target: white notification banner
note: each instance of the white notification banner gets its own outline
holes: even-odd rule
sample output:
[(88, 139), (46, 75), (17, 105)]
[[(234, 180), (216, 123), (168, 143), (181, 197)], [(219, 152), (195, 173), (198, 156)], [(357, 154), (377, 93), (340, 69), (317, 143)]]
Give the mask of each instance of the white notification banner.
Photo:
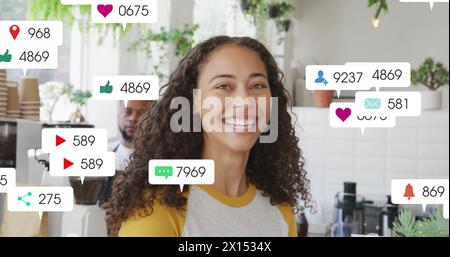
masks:
[(341, 90), (367, 90), (373, 87), (378, 89), (381, 87), (410, 87), (410, 63), (349, 63), (345, 65), (310, 65), (306, 66), (306, 88), (310, 90), (336, 90), (339, 96)]
[(83, 182), (84, 177), (110, 177), (115, 175), (115, 152), (100, 152), (96, 153), (80, 151), (75, 152), (55, 153), (50, 153), (50, 176), (80, 176)]
[(360, 128), (362, 133), (364, 133), (365, 128), (378, 128), (395, 127), (396, 121), (395, 116), (378, 115), (374, 115), (366, 112), (360, 108), (354, 103), (350, 102), (334, 102), (336, 103), (331, 103), (330, 108), (329, 116), (330, 122), (330, 126), (334, 128)]
[(425, 208), (427, 204), (444, 204), (444, 217), (448, 219), (449, 217), (449, 179), (393, 179), (391, 182), (391, 192), (392, 202), (396, 204), (421, 204)]
[(157, 100), (159, 97), (159, 78), (156, 76), (94, 76), (93, 83), (93, 96), (95, 100)]
[(21, 44), (19, 44), (12, 46), (0, 45), (0, 69), (56, 69), (58, 65), (58, 47), (55, 45), (22, 44)]
[(430, 9), (431, 10), (433, 9), (434, 3), (447, 3), (450, 1), (448, 0), (398, 0), (401, 2), (418, 3), (429, 3)]
[(377, 92), (380, 88), (385, 87), (383, 88), (409, 87), (411, 83), (411, 67), (410, 63), (406, 62), (348, 62), (344, 65), (349, 66), (361, 67), (365, 66), (369, 68), (369, 82), (372, 87), (377, 89)]
[(169, 160), (155, 159), (149, 161), (149, 183), (153, 185), (179, 185), (182, 192), (184, 185), (207, 184), (213, 184), (215, 180), (215, 164), (213, 160), (197, 159)]
[(342, 90), (367, 90), (371, 88), (369, 79), (367, 74), (370, 72), (370, 68), (366, 66), (362, 66), (330, 65), (306, 65), (306, 88), (309, 90), (335, 90), (339, 92)]
[(359, 109), (363, 109), (365, 113), (377, 115), (400, 116), (420, 116), (422, 111), (421, 104), (421, 93), (419, 92), (401, 91), (397, 92), (391, 91), (380, 91), (376, 92), (370, 91), (371, 92), (365, 91), (367, 92), (356, 92), (355, 97), (355, 102)]
[(108, 140), (107, 131), (106, 129), (84, 128), (44, 128), (41, 133), (42, 151), (44, 153), (59, 153), (63, 152), (67, 153), (86, 152), (107, 152)]
[(93, 0), (91, 4), (91, 15), (93, 23), (116, 23), (123, 24), (124, 28), (128, 23), (153, 23), (157, 22), (157, 0), (110, 0), (106, 1), (98, 0)]
[(17, 187), (9, 192), (8, 193), (8, 210), (12, 212), (65, 212), (72, 211), (74, 200), (72, 187)]
[(13, 168), (0, 168), (0, 193), (6, 193), (16, 187), (16, 170)]
[(60, 21), (30, 21), (32, 20), (25, 21), (21, 20), (17, 21), (11, 20), (4, 21), (0, 21), (0, 37), (2, 40), (2, 46), (32, 45), (39, 44), (54, 46), (59, 46), (63, 44), (63, 23)]

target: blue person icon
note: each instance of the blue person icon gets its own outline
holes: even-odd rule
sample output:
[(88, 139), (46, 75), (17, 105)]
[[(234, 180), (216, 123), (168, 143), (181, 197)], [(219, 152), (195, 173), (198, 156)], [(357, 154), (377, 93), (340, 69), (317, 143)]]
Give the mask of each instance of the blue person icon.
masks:
[(315, 83), (324, 83), (322, 84), (326, 85), (328, 84), (327, 80), (322, 76), (324, 76), (324, 72), (321, 70), (318, 71), (318, 76), (315, 80)]

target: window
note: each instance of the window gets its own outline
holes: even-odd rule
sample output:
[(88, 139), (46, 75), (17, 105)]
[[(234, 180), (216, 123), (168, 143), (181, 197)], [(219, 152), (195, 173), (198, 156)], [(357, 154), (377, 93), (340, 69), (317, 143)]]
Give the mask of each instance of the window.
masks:
[(195, 42), (200, 42), (214, 36), (218, 35), (241, 36), (249, 36), (254, 37), (256, 30), (253, 24), (252, 25), (243, 14), (240, 8), (239, 1), (219, 0), (194, 0), (194, 24), (200, 24), (200, 26), (194, 37)]
[[(240, 1), (234, 0), (194, 0), (194, 6), (193, 23), (201, 25), (194, 36), (194, 41), (197, 43), (205, 40), (211, 37), (219, 35), (238, 36), (247, 36), (255, 38), (256, 32), (255, 24), (250, 23), (248, 17), (245, 17), (241, 9)], [(284, 70), (285, 55), (285, 49), (284, 42), (279, 43), (276, 35), (276, 28), (272, 21), (267, 21), (266, 26), (266, 37), (268, 40), (264, 43), (269, 49), (280, 67), (280, 69)]]

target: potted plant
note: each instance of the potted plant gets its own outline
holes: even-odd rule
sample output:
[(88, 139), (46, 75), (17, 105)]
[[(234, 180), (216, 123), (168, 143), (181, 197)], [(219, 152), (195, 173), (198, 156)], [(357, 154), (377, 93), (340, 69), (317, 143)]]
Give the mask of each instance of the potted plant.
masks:
[(241, 0), (241, 4), (240, 5), (243, 12), (247, 11), (249, 10), (251, 6), (250, 7), (250, 3), (249, 1), (251, 0)]
[(256, 38), (262, 41), (264, 41), (265, 26), (268, 19), (273, 19), (276, 25), (278, 33), (281, 35), (279, 41), (282, 41), (284, 39), (283, 35), (289, 30), (290, 24), (289, 14), (296, 9), (294, 7), (290, 2), (290, 0), (241, 0), (241, 8), (245, 16), (247, 16), (256, 27)]
[(279, 0), (277, 1), (272, 1), (272, 2), (268, 4), (268, 13), (267, 13), (269, 18), (274, 19), (281, 17), (284, 17), (291, 12), (295, 10), (294, 6), (288, 1), (284, 0), (281, 1)]
[(410, 211), (406, 210), (399, 213), (398, 218), (393, 225), (393, 229), (396, 235), (402, 237), (449, 237), (449, 224), (448, 219), (445, 219), (441, 210), (437, 209), (433, 214), (427, 217), (422, 220), (416, 220), (416, 218)]
[(47, 83), (41, 85), (40, 96), (42, 100), (42, 106), (43, 108), (47, 113), (48, 120), (51, 122), (53, 121), (53, 113), (56, 105), (60, 100), (62, 96), (67, 95), (71, 91), (70, 86), (60, 82), (45, 82)]
[(315, 90), (313, 93), (314, 101), (314, 105), (315, 107), (324, 108), (328, 108), (330, 105), (333, 99), (334, 91), (332, 90)]
[(422, 97), (422, 108), (424, 109), (433, 110), (440, 109), (442, 104), (442, 94), (438, 89), (443, 86), (448, 85), (449, 81), (449, 72), (448, 68), (441, 63), (436, 61), (432, 58), (427, 58), (420, 66), (417, 70), (411, 70), (411, 81), (413, 85), (422, 85), (429, 89), (425, 91), (421, 91)]
[(278, 43), (281, 43), (284, 39), (285, 35), (289, 30), (291, 22), (289, 15), (295, 10), (294, 6), (291, 4), (289, 0), (270, 0), (267, 9), (268, 9), (267, 14), (269, 18), (274, 20), (278, 35)]
[(288, 20), (278, 19), (274, 21), (276, 22), (275, 23), (278, 31), (284, 33), (288, 32), (290, 27), (291, 21), (287, 19)]
[(69, 92), (70, 102), (75, 104), (76, 106), (76, 111), (70, 115), (70, 122), (75, 123), (81, 123), (86, 121), (84, 117), (81, 112), (81, 108), (86, 105), (87, 101), (93, 96), (89, 90), (85, 91), (79, 90), (72, 91), (74, 90), (72, 90)]
[(266, 22), (267, 10), (266, 0), (241, 0), (241, 8), (243, 12), (244, 15), (249, 18), (250, 22), (251, 22), (255, 25), (256, 29), (256, 38), (262, 41), (264, 41), (264, 35)]

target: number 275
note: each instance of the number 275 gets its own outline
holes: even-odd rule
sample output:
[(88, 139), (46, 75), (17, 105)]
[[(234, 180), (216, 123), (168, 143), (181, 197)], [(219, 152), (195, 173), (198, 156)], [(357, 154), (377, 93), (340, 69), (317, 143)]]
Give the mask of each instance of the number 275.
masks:
[(46, 204), (52, 204), (52, 200), (53, 200), (53, 204), (57, 205), (61, 203), (61, 201), (60, 194), (58, 193), (55, 194), (49, 193), (46, 194), (42, 193), (40, 194), (39, 195), (39, 200), (40, 198), (39, 204), (45, 205)]

